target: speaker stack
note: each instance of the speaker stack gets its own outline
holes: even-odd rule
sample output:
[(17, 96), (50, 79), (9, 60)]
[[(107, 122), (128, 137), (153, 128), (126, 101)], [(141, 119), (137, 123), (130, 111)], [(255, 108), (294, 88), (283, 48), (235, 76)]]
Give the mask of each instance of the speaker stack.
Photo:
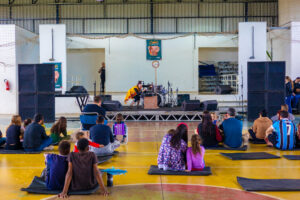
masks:
[(285, 62), (248, 62), (248, 120), (253, 121), (258, 117), (258, 113), (263, 109), (267, 110), (269, 117), (274, 116), (280, 108), (281, 104), (285, 104)]
[(33, 118), (34, 115), (38, 113), (42, 114), (44, 116), (45, 122), (55, 122), (55, 94), (54, 71), (54, 64), (18, 64), (18, 77), (19, 95), (18, 93), (19, 101), (19, 115), (24, 119), (29, 118)]

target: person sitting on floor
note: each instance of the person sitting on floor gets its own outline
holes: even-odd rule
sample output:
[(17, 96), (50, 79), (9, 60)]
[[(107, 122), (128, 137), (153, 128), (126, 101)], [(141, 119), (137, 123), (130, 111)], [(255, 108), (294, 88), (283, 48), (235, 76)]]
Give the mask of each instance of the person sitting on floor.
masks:
[(98, 115), (100, 115), (104, 117), (106, 116), (106, 110), (102, 107), (101, 106), (102, 103), (101, 98), (100, 96), (95, 96), (94, 99), (94, 103), (92, 104), (87, 104), (84, 108), (82, 112), (85, 113), (98, 113)]
[(300, 77), (297, 77), (294, 82), (294, 95), (292, 97), (292, 106), (293, 108), (297, 108), (300, 97)]
[(23, 149), (20, 139), (23, 138), (24, 132), (22, 128), (21, 127), (22, 121), (20, 116), (18, 115), (13, 115), (9, 127), (7, 128), (6, 135), (6, 147), (4, 147), (8, 150), (14, 150)]
[[(52, 128), (50, 129), (51, 135), (50, 135), (53, 144), (58, 144), (60, 141), (65, 140), (69, 140), (70, 138), (71, 137), (67, 135), (67, 119), (64, 117), (60, 117), (58, 121), (57, 122), (53, 124)], [(63, 137), (60, 136), (62, 133)]]
[(213, 124), (218, 126), (218, 122), (219, 123), (217, 114), (214, 112), (212, 112), (211, 115), (212, 120)]
[[(273, 121), (274, 124), (274, 122), (279, 120), (280, 116), (279, 115), (280, 111), (278, 111), (278, 113), (272, 117), (271, 116), (271, 120)], [(281, 110), (283, 111), (287, 111), (288, 113), (288, 109), (289, 109), (287, 104), (283, 104), (282, 106), (281, 104)], [(296, 120), (295, 119), (294, 115), (291, 113), (288, 114), (288, 119), (292, 121)]]
[(125, 141), (127, 137), (127, 127), (124, 121), (123, 115), (120, 113), (119, 112), (116, 116), (116, 121), (113, 126), (113, 134), (115, 139), (117, 139), (117, 135), (122, 135), (123, 137), (122, 142), (121, 140), (121, 144), (125, 143)]
[(285, 150), (289, 149), (290, 150), (294, 149), (295, 148), (296, 138), (297, 129), (296, 127), (291, 120), (288, 119), (288, 112), (286, 111), (280, 111), (280, 117), (279, 121), (277, 121), (271, 126), (267, 129), (266, 134), (266, 139), (268, 139), (268, 145), (273, 146), (278, 149)]
[(68, 198), (68, 193), (69, 189), (72, 191), (81, 191), (93, 189), (99, 185), (102, 190), (102, 194), (106, 196), (108, 195), (108, 191), (104, 185), (100, 172), (97, 166), (98, 161), (96, 155), (92, 152), (89, 151), (89, 141), (85, 138), (83, 138), (78, 141), (77, 145), (78, 147), (79, 153), (71, 152), (68, 158), (68, 170), (65, 178), (65, 182), (63, 190), (57, 197), (64, 198)]
[(44, 119), (43, 115), (39, 114), (36, 114), (34, 117), (34, 122), (29, 125), (28, 126), (25, 131), (24, 135), (24, 139), (23, 146), (26, 152), (27, 151), (41, 151), (47, 148), (48, 149), (53, 149), (53, 147), (48, 147), (52, 144), (52, 140), (48, 135), (47, 137), (44, 127), (41, 125), (44, 123)]
[(220, 126), (220, 130), (223, 132), (224, 136), (224, 146), (228, 148), (239, 148), (245, 146), (247, 146), (248, 142), (248, 135), (243, 135), (242, 132), (243, 126), (241, 121), (235, 118), (236, 113), (234, 108), (229, 108), (227, 113), (228, 117), (228, 118), (224, 120), (222, 124)]
[(106, 125), (104, 125), (104, 117), (100, 115), (97, 120), (97, 124), (90, 129), (90, 137), (93, 143), (94, 142), (95, 143), (104, 145), (104, 147), (103, 148), (99, 148), (91, 147), (91, 151), (98, 155), (99, 154), (103, 154), (107, 153), (110, 154), (114, 152), (114, 150), (120, 146), (120, 142), (117, 140), (115, 140), (110, 127)]
[(299, 121), (297, 128), (297, 132), (296, 143), (296, 147), (298, 147), (299, 149), (300, 145), (300, 123)]
[(194, 171), (202, 171), (205, 166), (204, 158), (205, 150), (203, 146), (201, 146), (202, 141), (200, 136), (195, 134), (196, 135), (193, 135), (191, 139), (191, 145), (193, 146), (188, 148), (186, 153), (187, 161), (187, 172)]
[(187, 126), (183, 124), (182, 124), (177, 127), (175, 132), (171, 130), (163, 137), (159, 152), (157, 162), (158, 160), (158, 168), (165, 170), (180, 171), (184, 171), (185, 169), (185, 156), (187, 148), (187, 144), (188, 132)]
[(203, 141), (202, 145), (205, 147), (214, 147), (218, 146), (218, 143), (222, 141), (222, 137), (218, 128), (214, 123), (213, 125), (211, 114), (207, 113), (208, 114), (204, 114), (202, 118), (202, 123), (199, 123), (197, 130), (196, 130), (198, 134), (199, 134)]
[(32, 119), (28, 118), (24, 120), (22, 129), (25, 131), (26, 127), (30, 124), (32, 123)]
[(59, 153), (59, 155), (55, 154), (45, 154), (46, 174), (45, 172), (46, 178), (46, 185), (49, 190), (62, 190), (64, 186), (65, 178), (66, 174), (68, 170), (68, 163), (67, 159), (70, 152), (70, 144), (69, 142), (64, 140), (60, 142), (58, 147)]
[(0, 131), (0, 146), (4, 145), (6, 143), (6, 139), (7, 138), (3, 137), (1, 130)]
[(264, 140), (266, 136), (266, 130), (273, 124), (271, 120), (267, 117), (267, 113), (266, 110), (262, 110), (259, 114), (259, 118), (258, 118), (255, 120), (252, 128), (248, 130), (249, 133), (253, 141), (259, 141), (263, 142), (266, 140)]
[[(76, 140), (78, 141), (83, 138), (86, 138), (87, 140), (86, 134), (83, 132), (80, 131), (76, 133)], [(102, 148), (105, 146), (103, 145), (92, 142), (89, 140), (88, 139), (89, 143), (89, 147), (91, 150), (91, 147), (98, 148)], [(77, 141), (74, 146), (74, 151), (72, 152), (79, 152), (77, 145)]]

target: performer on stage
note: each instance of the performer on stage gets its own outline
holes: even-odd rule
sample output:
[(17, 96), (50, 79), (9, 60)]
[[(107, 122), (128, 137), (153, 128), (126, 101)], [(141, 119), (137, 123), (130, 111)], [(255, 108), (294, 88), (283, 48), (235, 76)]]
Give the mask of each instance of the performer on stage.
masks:
[(100, 75), (100, 81), (101, 79), (100, 88), (100, 92), (104, 92), (105, 88), (105, 62), (102, 62), (102, 66), (98, 71), (98, 72)]
[(142, 89), (143, 89), (142, 81), (139, 81), (137, 85), (133, 87), (129, 90), (128, 91), (126, 95), (125, 100), (124, 99), (125, 104), (127, 103), (129, 99), (133, 99), (132, 104), (131, 102), (130, 106), (133, 106), (135, 102), (136, 104), (137, 102), (137, 107), (139, 106), (140, 102), (141, 95), (143, 91)]

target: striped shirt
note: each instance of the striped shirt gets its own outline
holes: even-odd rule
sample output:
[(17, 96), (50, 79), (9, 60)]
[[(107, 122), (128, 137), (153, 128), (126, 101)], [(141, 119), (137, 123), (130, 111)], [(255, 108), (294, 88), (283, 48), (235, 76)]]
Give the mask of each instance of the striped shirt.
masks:
[(283, 119), (275, 122), (272, 127), (275, 132), (277, 137), (276, 138), (277, 142), (275, 147), (279, 149), (285, 150), (290, 149), (288, 150), (294, 149), (296, 140), (297, 129), (293, 122), (286, 118)]

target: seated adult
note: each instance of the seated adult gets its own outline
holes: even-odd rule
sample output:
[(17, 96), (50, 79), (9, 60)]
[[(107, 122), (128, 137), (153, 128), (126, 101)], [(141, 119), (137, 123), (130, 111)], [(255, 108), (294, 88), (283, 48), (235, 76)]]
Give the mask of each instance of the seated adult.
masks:
[(67, 159), (70, 152), (70, 143), (67, 141), (61, 141), (59, 144), (58, 151), (59, 149), (59, 155), (55, 154), (45, 154), (46, 172), (46, 185), (49, 190), (62, 190), (64, 186), (65, 181), (65, 177), (68, 169), (68, 163)]
[(169, 130), (168, 134), (167, 134), (163, 137), (162, 144), (161, 144), (158, 156), (158, 168), (165, 170), (182, 171), (186, 170), (185, 169), (185, 161), (186, 161), (185, 157), (187, 149), (187, 134), (188, 136), (187, 126), (183, 124), (180, 124), (176, 129), (176, 131), (173, 130)]
[(253, 141), (264, 141), (264, 140), (266, 136), (266, 130), (273, 124), (271, 120), (267, 117), (267, 113), (266, 110), (262, 110), (259, 114), (259, 118), (257, 118), (254, 122), (253, 127), (248, 131)]
[(297, 129), (295, 125), (292, 121), (288, 119), (288, 112), (286, 111), (280, 111), (280, 116), (279, 121), (277, 121), (271, 126), (267, 129), (266, 133), (266, 137), (269, 141), (269, 145), (273, 145), (275, 148), (283, 150), (287, 150), (287, 149), (291, 150), (295, 148), (296, 139)]
[(23, 146), (25, 151), (41, 151), (48, 147), (52, 144), (52, 140), (48, 135), (47, 137), (44, 127), (41, 125), (44, 123), (44, 119), (43, 115), (39, 114), (36, 114), (34, 117), (34, 122), (27, 126), (25, 131), (24, 136)]
[(297, 77), (295, 81), (294, 82), (294, 95), (292, 97), (292, 101), (291, 99), (292, 106), (293, 108), (297, 108), (300, 97), (300, 77)]
[(227, 113), (228, 117), (228, 118), (224, 120), (222, 124), (220, 125), (220, 129), (223, 133), (224, 137), (224, 146), (228, 148), (239, 148), (247, 145), (248, 139), (248, 135), (243, 136), (242, 133), (243, 126), (241, 121), (235, 118), (236, 112), (234, 108), (229, 108)]
[[(273, 122), (278, 121), (280, 117), (279, 116), (280, 111), (278, 111), (278, 113), (270, 119), (273, 121)], [(287, 111), (288, 113), (289, 108), (287, 104), (283, 104), (282, 106), (281, 104), (281, 111)], [(292, 121), (296, 120), (295, 119), (294, 115), (291, 113), (288, 114), (288, 119)]]
[(12, 150), (23, 149), (22, 144), (20, 140), (20, 137), (22, 137), (24, 133), (23, 129), (21, 127), (22, 123), (21, 118), (19, 115), (13, 115), (11, 122), (6, 132), (6, 147), (4, 147), (8, 150)]
[(94, 142), (95, 143), (104, 145), (104, 147), (103, 148), (99, 148), (91, 147), (90, 151), (94, 152), (96, 154), (113, 153), (115, 149), (119, 147), (120, 146), (120, 142), (114, 138), (112, 131), (110, 127), (106, 125), (104, 125), (104, 117), (100, 115), (97, 120), (97, 124), (91, 128), (90, 129), (90, 137), (93, 143)]
[(220, 132), (217, 126), (213, 123), (212, 118), (210, 113), (205, 113), (202, 118), (202, 122), (198, 124), (197, 132), (202, 139), (202, 146), (207, 147), (213, 147), (218, 146), (218, 143), (222, 141), (222, 137), (220, 134)]
[(104, 118), (106, 115), (106, 111), (105, 109), (101, 107), (101, 102), (102, 104), (101, 97), (99, 96), (95, 96), (94, 99), (94, 103), (90, 104), (87, 104), (84, 108), (82, 112), (86, 112), (91, 113), (91, 112), (98, 113), (98, 115), (102, 115)]

